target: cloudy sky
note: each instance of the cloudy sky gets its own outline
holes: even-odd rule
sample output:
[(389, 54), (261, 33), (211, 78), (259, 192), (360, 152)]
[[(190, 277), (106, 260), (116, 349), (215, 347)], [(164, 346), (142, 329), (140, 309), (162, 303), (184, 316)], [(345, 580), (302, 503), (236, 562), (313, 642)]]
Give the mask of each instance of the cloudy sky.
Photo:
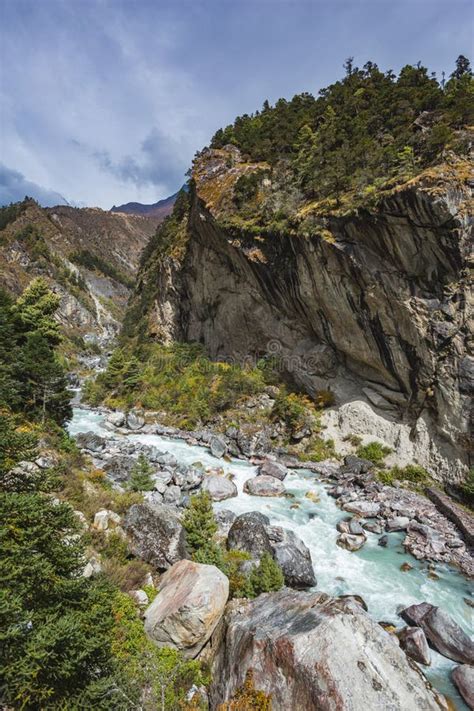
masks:
[(177, 191), (195, 152), (207, 144), (216, 129), (232, 121), (236, 115), (258, 109), (267, 97), (271, 102), (304, 90), (314, 92), (342, 76), (344, 59), (352, 55), (360, 66), (370, 59), (384, 69), (398, 70), (405, 64), (420, 61), (439, 73), (452, 71), (455, 58), (462, 53), (472, 58), (473, 20), (472, 0), (182, 0), (0, 0), (0, 203), (4, 204), (31, 194), (44, 204), (55, 204), (65, 199), (75, 205), (96, 205), (106, 208), (129, 201), (153, 202)]

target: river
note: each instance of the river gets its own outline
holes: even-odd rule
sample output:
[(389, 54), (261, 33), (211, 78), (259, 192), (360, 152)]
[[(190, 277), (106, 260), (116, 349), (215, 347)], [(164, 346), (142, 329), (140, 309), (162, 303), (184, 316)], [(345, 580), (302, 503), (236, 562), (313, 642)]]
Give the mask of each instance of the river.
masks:
[[(205, 466), (221, 466), (233, 475), (238, 489), (238, 496), (214, 505), (216, 509), (229, 509), (237, 514), (257, 510), (267, 515), (272, 523), (293, 530), (306, 544), (310, 550), (317, 580), (317, 589), (336, 595), (354, 593), (363, 597), (374, 620), (403, 624), (396, 611), (415, 603), (426, 601), (445, 610), (467, 631), (472, 629), (472, 610), (463, 599), (473, 596), (472, 584), (456, 571), (445, 566), (436, 566), (437, 580), (429, 578), (427, 563), (420, 563), (404, 551), (402, 546), (403, 534), (389, 534), (389, 544), (385, 549), (377, 545), (378, 535), (367, 533), (368, 541), (359, 552), (349, 552), (336, 545), (336, 524), (346, 513), (337, 508), (334, 499), (327, 495), (326, 486), (316, 475), (303, 469), (291, 472), (284, 481), (287, 489), (295, 498), (268, 498), (251, 496), (243, 492), (243, 482), (256, 474), (256, 468), (245, 461), (234, 459), (228, 462), (214, 458), (206, 448), (156, 435), (130, 434), (129, 439), (155, 446), (174, 455), (180, 463), (191, 464), (198, 461)], [(431, 649), (431, 667), (421, 667), (428, 678), (438, 690), (447, 695), (459, 711), (469, 711), (450, 681), (450, 670), (457, 665)], [(73, 435), (89, 430), (109, 439), (113, 434), (105, 427), (104, 414), (91, 410), (76, 407), (68, 430)], [(312, 501), (304, 495), (310, 491), (318, 493), (319, 502)], [(408, 572), (402, 572), (399, 567), (406, 561), (414, 568)], [(298, 503), (300, 508), (292, 508), (293, 503)]]

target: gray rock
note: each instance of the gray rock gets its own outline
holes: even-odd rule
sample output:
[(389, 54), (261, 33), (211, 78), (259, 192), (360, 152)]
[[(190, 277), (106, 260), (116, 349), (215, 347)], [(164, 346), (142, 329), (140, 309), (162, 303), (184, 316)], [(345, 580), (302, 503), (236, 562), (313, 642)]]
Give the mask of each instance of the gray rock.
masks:
[(224, 439), (216, 435), (211, 437), (209, 443), (209, 447), (212, 455), (217, 458), (223, 458), (227, 453), (227, 445)]
[(288, 474), (288, 469), (282, 464), (278, 462), (268, 459), (258, 467), (258, 475), (265, 475), (274, 477), (282, 482)]
[(357, 518), (351, 518), (348, 525), (349, 527), (349, 532), (354, 535), (364, 535), (364, 530), (360, 522)]
[(177, 506), (179, 505), (181, 501), (182, 493), (180, 487), (175, 485), (168, 486), (163, 495), (163, 500), (165, 504), (169, 504)]
[(248, 670), (253, 669), (255, 688), (271, 694), (272, 711), (320, 711), (376, 709), (439, 711), (437, 699), (417, 670), (413, 669), (393, 636), (387, 633), (353, 600), (330, 599), (325, 593), (293, 591), (285, 589), (276, 593), (264, 594), (251, 602), (231, 601), (224, 618), (221, 644), (211, 670), (213, 680), (210, 688), (211, 708), (217, 708), (228, 700), (243, 683)]
[(370, 521), (372, 522), (364, 522), (363, 525), (364, 530), (379, 535), (381, 534), (383, 530), (382, 525), (378, 522), (374, 521)]
[(123, 412), (117, 412), (110, 412), (107, 416), (106, 421), (114, 427), (118, 427), (118, 428), (122, 427), (125, 423), (125, 416)]
[(474, 709), (474, 667), (466, 664), (454, 668), (451, 674), (452, 679), (462, 697), (470, 709)]
[(367, 501), (361, 501), (357, 500), (355, 501), (350, 501), (343, 505), (343, 510), (350, 512), (364, 518), (374, 518), (378, 516), (381, 508), (379, 503), (375, 502)]
[(103, 452), (107, 444), (107, 440), (92, 432), (88, 432), (84, 433), (78, 433), (76, 436), (76, 440), (77, 444), (80, 449), (84, 449), (94, 453)]
[(136, 431), (141, 429), (145, 426), (145, 421), (143, 417), (132, 411), (127, 414), (126, 419), (126, 424), (129, 429)]
[(237, 516), (229, 531), (227, 542), (227, 548), (243, 551), (248, 553), (254, 558), (259, 559), (265, 552), (271, 555), (273, 551), (266, 528), (269, 523), (269, 519), (258, 512), (248, 512)]
[(404, 627), (398, 634), (401, 647), (406, 653), (406, 654), (417, 662), (424, 665), (430, 665), (431, 662), (429, 646), (424, 633), (422, 629), (418, 627)]
[(216, 566), (204, 565), (187, 560), (182, 560), (171, 567), (160, 580), (159, 593), (145, 612), (145, 631), (149, 638), (159, 647), (172, 648), (181, 651), (184, 658), (189, 659), (196, 657), (213, 632), (223, 613), (229, 592), (229, 580)]
[(450, 616), (438, 607), (424, 603), (413, 605), (399, 613), (405, 620), (420, 627), (424, 632), (431, 646), (443, 656), (463, 664), (474, 664), (474, 642)]
[(203, 479), (203, 472), (198, 468), (181, 465), (176, 470), (173, 477), (174, 483), (183, 490), (189, 490), (197, 488), (201, 483)]
[(382, 535), (378, 541), (378, 545), (381, 547), (386, 547), (388, 543), (388, 536), (386, 535)]
[(373, 469), (374, 465), (371, 461), (364, 459), (358, 457), (354, 455), (347, 455), (344, 459), (344, 466), (339, 470), (345, 473), (362, 474), (370, 472)]
[(218, 526), (219, 535), (227, 537), (230, 529), (236, 518), (236, 514), (232, 511), (227, 509), (221, 509), (215, 512), (215, 519)]
[(233, 481), (224, 476), (214, 475), (208, 475), (203, 478), (202, 487), (203, 491), (208, 491), (213, 501), (220, 501), (237, 496), (238, 493), (237, 488)]
[(283, 483), (273, 477), (265, 475), (260, 475), (250, 479), (246, 480), (244, 484), (244, 491), (249, 494), (257, 496), (282, 496), (286, 490)]
[(161, 454), (157, 457), (155, 461), (160, 464), (164, 466), (173, 468), (177, 467), (178, 463), (176, 457), (170, 453), (166, 452)]
[(274, 558), (281, 567), (285, 580), (287, 586), (298, 589), (303, 589), (315, 586), (317, 583), (312, 563), (310, 551), (302, 540), (292, 531), (276, 526), (270, 526), (266, 528)]
[(160, 570), (166, 570), (172, 565), (186, 556), (185, 533), (176, 510), (172, 507), (165, 505), (152, 505), (147, 503), (133, 505), (129, 510), (122, 525), (129, 537), (131, 551), (136, 555)]
[(364, 535), (353, 535), (349, 533), (342, 533), (336, 540), (337, 545), (349, 551), (354, 552), (362, 548), (365, 543), (367, 539)]
[(103, 468), (109, 477), (118, 483), (124, 483), (130, 478), (131, 472), (134, 467), (137, 463), (136, 459), (127, 455), (112, 456), (104, 465)]
[(408, 517), (398, 516), (387, 520), (386, 525), (386, 530), (389, 532), (403, 531), (406, 530), (411, 520)]

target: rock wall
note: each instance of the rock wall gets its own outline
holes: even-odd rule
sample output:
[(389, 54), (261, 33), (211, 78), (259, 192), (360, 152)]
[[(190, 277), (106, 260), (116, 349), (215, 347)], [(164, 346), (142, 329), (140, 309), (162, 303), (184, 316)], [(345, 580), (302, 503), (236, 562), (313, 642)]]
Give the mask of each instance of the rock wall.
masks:
[[(150, 330), (163, 340), (179, 338), (204, 343), (212, 358), (255, 360), (265, 354), (274, 355), (299, 387), (313, 395), (319, 390), (332, 390), (337, 407), (331, 419), (337, 430), (340, 407), (350, 404), (354, 421), (367, 410), (374, 415), (365, 418), (366, 434), (386, 441), (411, 461), (415, 459), (439, 478), (455, 481), (462, 477), (469, 460), (470, 410), (474, 363), (470, 341), (470, 292), (467, 271), (471, 233), (469, 213), (471, 189), (452, 172), (444, 178), (412, 181), (382, 200), (376, 209), (345, 216), (327, 215), (324, 232), (275, 234), (231, 226), (223, 220), (223, 211), (202, 200), (200, 194), (209, 195), (209, 181), (225, 174), (226, 167), (217, 165), (213, 156), (211, 177), (199, 178), (191, 201), (186, 252), (182, 260), (163, 258), (161, 269), (154, 273), (157, 298), (149, 316)], [(200, 167), (195, 176), (206, 174)]]

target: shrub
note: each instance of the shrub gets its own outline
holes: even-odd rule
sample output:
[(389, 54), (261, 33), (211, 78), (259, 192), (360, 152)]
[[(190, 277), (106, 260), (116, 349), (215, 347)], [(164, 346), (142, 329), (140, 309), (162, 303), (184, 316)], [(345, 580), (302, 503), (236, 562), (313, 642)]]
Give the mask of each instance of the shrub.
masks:
[(378, 477), (381, 482), (388, 485), (392, 484), (394, 480), (405, 481), (417, 485), (425, 485), (429, 483), (430, 479), (428, 472), (422, 467), (413, 463), (402, 468), (396, 466), (388, 470), (384, 470), (380, 471)]
[(382, 465), (385, 459), (393, 450), (390, 448), (385, 446), (378, 442), (374, 441), (364, 445), (359, 446), (356, 452), (358, 457), (371, 461), (374, 465), (378, 466)]
[(266, 694), (262, 691), (256, 690), (253, 677), (253, 670), (249, 669), (247, 672), (244, 684), (236, 691), (231, 700), (222, 704), (218, 707), (218, 711), (271, 711), (271, 696)]

